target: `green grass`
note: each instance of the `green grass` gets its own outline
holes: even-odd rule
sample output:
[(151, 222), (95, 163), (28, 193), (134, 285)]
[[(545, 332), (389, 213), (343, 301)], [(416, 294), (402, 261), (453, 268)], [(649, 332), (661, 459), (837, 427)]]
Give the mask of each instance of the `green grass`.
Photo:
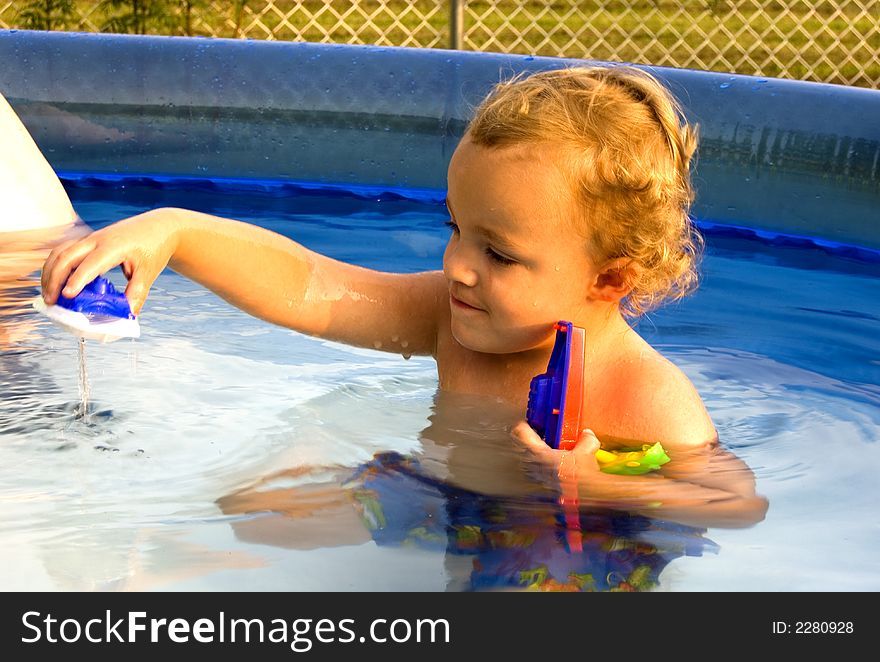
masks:
[[(486, 50), (631, 62), (810, 80), (880, 88), (880, 0), (861, 0), (876, 9), (870, 18), (860, 14), (856, 4), (848, 0), (803, 0), (767, 1), (761, 10), (742, 0), (610, 0), (578, 2), (579, 13), (570, 13), (572, 2), (490, 2), (470, 0), (465, 15), (465, 47), (471, 50)], [(206, 0), (193, 0), (188, 34), (205, 36), (265, 38), (346, 43), (365, 43), (446, 48), (449, 44), (448, 3), (431, 0), (403, 1), (330, 1), (335, 12), (321, 11), (328, 3), (318, 0), (302, 2), (299, 11), (294, 0), (274, 0), (274, 11), (267, 0), (249, 0), (238, 27), (233, 2), (216, 2), (217, 10)], [(113, 13), (95, 8), (98, 0), (74, 0), (75, 12), (63, 25), (66, 30), (100, 30)], [(143, 4), (165, 2), (167, 21), (148, 23), (148, 34), (186, 34), (180, 0), (139, 0)], [(28, 0), (14, 0), (6, 10), (0, 0), (0, 26), (21, 27), (19, 12)]]

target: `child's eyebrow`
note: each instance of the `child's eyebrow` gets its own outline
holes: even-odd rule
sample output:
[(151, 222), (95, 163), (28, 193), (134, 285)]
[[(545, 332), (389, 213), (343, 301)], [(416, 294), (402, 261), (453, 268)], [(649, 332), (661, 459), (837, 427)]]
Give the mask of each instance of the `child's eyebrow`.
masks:
[[(506, 250), (516, 251), (522, 247), (511, 239), (500, 234), (491, 229), (477, 225), (472, 228), (474, 232), (483, 236), (491, 243), (497, 247)], [(445, 200), (446, 206), (451, 216), (454, 218), (455, 214), (449, 199), (447, 195)]]
[(475, 226), (474, 231), (483, 236), (495, 247), (507, 251), (515, 252), (521, 249), (522, 247), (510, 239), (501, 235), (490, 229), (480, 226)]

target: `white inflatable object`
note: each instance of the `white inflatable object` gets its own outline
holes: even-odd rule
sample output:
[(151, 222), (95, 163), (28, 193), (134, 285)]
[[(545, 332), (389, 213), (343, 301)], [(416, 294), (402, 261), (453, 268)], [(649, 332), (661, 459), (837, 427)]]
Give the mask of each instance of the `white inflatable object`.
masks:
[(0, 232), (35, 230), (69, 225), (77, 222), (77, 215), (59, 179), (14, 111), (4, 97), (0, 94)]
[(140, 334), (138, 319), (129, 319), (103, 315), (84, 314), (58, 305), (47, 306), (41, 297), (37, 297), (32, 302), (32, 307), (36, 310), (43, 313), (54, 323), (76, 336), (105, 343), (110, 342), (123, 338), (138, 338)]

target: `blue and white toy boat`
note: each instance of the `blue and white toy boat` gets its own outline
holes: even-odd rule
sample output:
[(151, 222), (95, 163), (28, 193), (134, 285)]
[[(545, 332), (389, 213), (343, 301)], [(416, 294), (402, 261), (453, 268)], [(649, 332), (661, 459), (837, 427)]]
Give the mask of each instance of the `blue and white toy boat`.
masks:
[(106, 343), (123, 338), (138, 338), (140, 334), (139, 324), (124, 294), (118, 292), (110, 281), (100, 275), (85, 287), (79, 294), (72, 298), (60, 296), (56, 304), (47, 307), (41, 296), (32, 301), (34, 309), (45, 314), (54, 323), (76, 336)]

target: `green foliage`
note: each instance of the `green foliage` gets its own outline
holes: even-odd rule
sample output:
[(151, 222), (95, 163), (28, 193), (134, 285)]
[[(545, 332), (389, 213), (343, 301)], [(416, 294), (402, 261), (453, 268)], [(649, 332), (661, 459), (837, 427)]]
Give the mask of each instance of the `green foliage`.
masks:
[[(880, 61), (875, 44), (878, 26), (877, 12), (865, 11), (879, 0), (814, 0), (592, 0), (556, 2), (529, 0), (467, 0), (465, 49), (484, 50), (698, 68), (755, 75), (778, 76), (876, 88), (880, 82)], [(236, 0), (225, 2), (211, 0), (0, 0), (0, 26), (47, 30), (99, 30), (105, 32), (284, 39), (318, 42), (380, 43), (443, 48), (449, 44), (449, 4), (438, 0)]]
[[(194, 34), (193, 29), (193, 11), (202, 9), (207, 5), (207, 0), (172, 0), (172, 4), (176, 5), (177, 9), (176, 24), (177, 22), (177, 33), (187, 36), (191, 36)], [(174, 17), (168, 17), (173, 21)]]
[(171, 27), (173, 22), (169, 20), (168, 10), (171, 3), (167, 0), (102, 0), (99, 5), (106, 17), (100, 28), (102, 32), (144, 34), (164, 31)]
[(193, 24), (196, 12), (207, 7), (207, 0), (102, 0), (98, 5), (105, 17), (104, 21), (100, 26), (101, 31), (116, 33), (151, 34), (173, 34), (189, 36), (194, 34)]
[(241, 32), (244, 13), (248, 0), (233, 0), (233, 8), (234, 26), (233, 37), (239, 37)]
[(24, 4), (17, 17), (21, 22), (22, 27), (29, 29), (44, 30), (63, 30), (75, 23), (74, 8), (75, 10), (74, 0), (31, 0)]

